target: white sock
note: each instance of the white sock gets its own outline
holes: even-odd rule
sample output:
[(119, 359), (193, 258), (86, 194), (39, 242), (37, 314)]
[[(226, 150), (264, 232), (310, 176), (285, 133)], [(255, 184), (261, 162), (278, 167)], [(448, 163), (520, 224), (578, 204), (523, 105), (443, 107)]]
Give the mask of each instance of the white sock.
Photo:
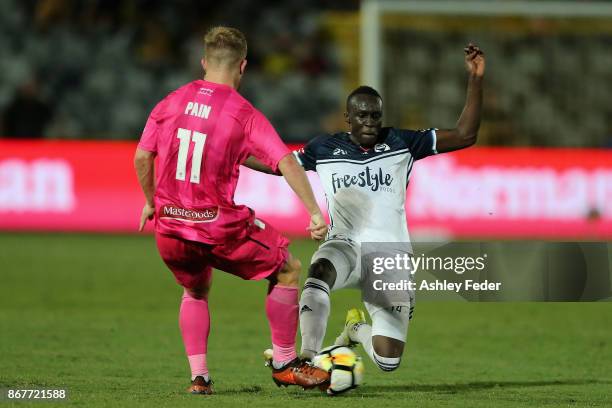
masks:
[(358, 323), (349, 329), (348, 333), (351, 340), (358, 342), (363, 346), (364, 350), (370, 358), (374, 360), (373, 354), (372, 337), (371, 333), (372, 329), (370, 325), (366, 323)]
[(374, 350), (373, 352), (372, 359), (378, 366), (381, 370), (387, 372), (395, 370), (399, 367), (401, 358), (399, 357), (385, 357), (379, 356)]
[(198, 376), (200, 376), (204, 378), (205, 382), (208, 382), (209, 380), (209, 375), (207, 374), (199, 374), (197, 375), (192, 375), (192, 376), (191, 380), (193, 381)]
[(372, 344), (372, 329), (370, 325), (366, 323), (360, 323), (353, 326), (349, 331), (349, 336), (351, 340), (359, 342), (363, 346), (364, 350), (375, 364), (383, 371), (393, 371), (399, 367), (401, 358), (399, 357), (383, 357), (378, 355), (375, 351)]
[(280, 369), (284, 367), (293, 360), (289, 360), (291, 361), (281, 361), (283, 362), (272, 361), (272, 367), (275, 369)]
[(299, 304), (300, 308), (300, 327), (302, 339), (301, 348), (301, 355), (307, 358), (311, 358), (320, 351), (325, 334), (330, 308), (329, 287), (327, 283), (321, 280), (313, 278), (308, 278), (305, 283)]

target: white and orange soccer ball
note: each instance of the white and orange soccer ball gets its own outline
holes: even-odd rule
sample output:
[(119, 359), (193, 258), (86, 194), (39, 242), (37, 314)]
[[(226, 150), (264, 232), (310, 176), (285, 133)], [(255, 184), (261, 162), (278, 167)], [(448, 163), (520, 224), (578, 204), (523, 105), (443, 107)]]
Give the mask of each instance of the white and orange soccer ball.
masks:
[(327, 394), (334, 395), (345, 392), (354, 388), (362, 383), (364, 370), (364, 365), (361, 359), (351, 348), (344, 346), (330, 346), (320, 351), (313, 359), (313, 365), (330, 373), (330, 384), (327, 390)]

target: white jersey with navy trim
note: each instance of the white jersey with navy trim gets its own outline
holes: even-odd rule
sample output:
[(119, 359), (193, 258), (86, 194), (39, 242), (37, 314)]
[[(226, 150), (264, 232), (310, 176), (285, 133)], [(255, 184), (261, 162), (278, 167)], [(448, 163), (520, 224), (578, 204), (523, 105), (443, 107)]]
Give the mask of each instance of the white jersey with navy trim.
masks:
[(316, 138), (294, 154), (305, 170), (314, 170), (319, 174), (326, 196), (331, 224), (328, 237), (340, 235), (359, 242), (410, 242), (405, 210), (406, 189), (414, 161), (436, 153), (436, 134), (435, 129), (416, 131), (391, 128), (382, 128), (380, 142), (370, 149), (365, 150), (351, 141), (348, 133), (339, 133), (332, 135), (324, 135)]

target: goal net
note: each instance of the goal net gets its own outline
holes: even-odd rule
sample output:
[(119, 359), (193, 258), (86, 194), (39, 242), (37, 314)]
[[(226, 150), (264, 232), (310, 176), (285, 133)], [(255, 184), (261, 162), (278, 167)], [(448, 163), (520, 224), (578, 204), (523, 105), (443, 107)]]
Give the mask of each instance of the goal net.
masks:
[(363, 0), (361, 10), (361, 43), (360, 72), (361, 82), (373, 86), (382, 91), (385, 102), (386, 123), (407, 128), (436, 127), (453, 127), (465, 100), (466, 78), (463, 60), (463, 47), (470, 42), (476, 43), (484, 50), (487, 60), (484, 117), (480, 138), (483, 144), (602, 147), (612, 142), (612, 4), (598, 2), (502, 1), (417, 1)]

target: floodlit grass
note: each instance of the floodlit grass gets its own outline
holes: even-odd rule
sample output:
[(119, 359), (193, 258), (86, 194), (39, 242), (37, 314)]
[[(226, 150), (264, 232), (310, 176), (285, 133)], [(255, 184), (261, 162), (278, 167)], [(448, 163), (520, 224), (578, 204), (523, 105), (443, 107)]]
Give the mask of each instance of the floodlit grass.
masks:
[[(0, 388), (67, 388), (69, 400), (44, 406), (124, 406), (137, 407), (226, 406), (273, 407), (306, 406), (361, 407), (410, 406), (417, 407), (466, 406), (472, 407), (513, 406), (612, 406), (612, 302), (587, 303), (417, 303), (401, 368), (392, 373), (382, 373), (366, 360), (365, 385), (345, 395), (330, 398), (317, 391), (276, 388), (263, 364), (262, 351), (271, 344), (264, 312), (265, 282), (246, 282), (216, 271), (210, 301), (212, 324), (208, 359), (217, 394), (211, 397), (186, 395), (189, 371), (178, 329), (177, 317), (181, 291), (158, 257), (152, 236), (77, 235), (67, 234), (14, 234), (0, 233)], [(330, 344), (341, 328), (347, 308), (361, 304), (358, 291), (334, 292), (326, 345)], [(306, 265), (316, 245), (298, 240), (291, 248)], [(14, 406), (29, 406), (28, 402), (17, 402)]]

